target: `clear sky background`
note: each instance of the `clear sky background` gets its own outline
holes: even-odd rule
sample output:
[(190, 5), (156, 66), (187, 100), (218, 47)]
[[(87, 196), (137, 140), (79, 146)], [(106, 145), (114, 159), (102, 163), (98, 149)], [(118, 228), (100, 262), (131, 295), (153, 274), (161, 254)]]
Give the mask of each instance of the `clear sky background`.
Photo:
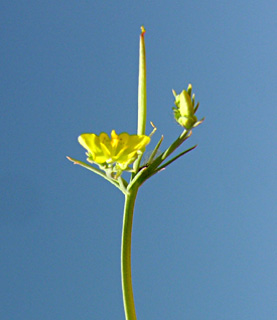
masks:
[(146, 31), (148, 86), (148, 116), (147, 133), (151, 131), (150, 120), (156, 125), (157, 131), (148, 150), (152, 149), (162, 134), (166, 137), (161, 149), (165, 148), (183, 131), (172, 118), (173, 99), (172, 88), (179, 92), (191, 82), (200, 106), (198, 116), (207, 118), (181, 149), (199, 144), (195, 150), (144, 184), (138, 195), (134, 219), (132, 258), (134, 292), (138, 319), (241, 320), (277, 320), (277, 271), (276, 141), (277, 97), (276, 66), (277, 46), (276, 1), (70, 1), (16, 1), (2, 1), (0, 11), (1, 94), (0, 223), (0, 320), (49, 320), (124, 319), (120, 274), (120, 248), (124, 196), (108, 182), (81, 167), (75, 166), (66, 159), (67, 155), (85, 161), (85, 151), (77, 142), (78, 135), (85, 132), (136, 132), (137, 104), (138, 52), (140, 26), (144, 24)]

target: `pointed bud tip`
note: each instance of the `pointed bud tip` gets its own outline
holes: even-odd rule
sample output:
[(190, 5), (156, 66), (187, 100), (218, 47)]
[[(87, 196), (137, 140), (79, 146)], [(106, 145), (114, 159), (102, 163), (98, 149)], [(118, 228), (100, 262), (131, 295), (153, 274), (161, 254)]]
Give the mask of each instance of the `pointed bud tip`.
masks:
[(67, 159), (73, 162), (73, 164), (79, 164), (77, 162), (70, 157), (68, 156), (66, 156)]
[(146, 31), (144, 27), (145, 26), (141, 26), (141, 35), (143, 36)]

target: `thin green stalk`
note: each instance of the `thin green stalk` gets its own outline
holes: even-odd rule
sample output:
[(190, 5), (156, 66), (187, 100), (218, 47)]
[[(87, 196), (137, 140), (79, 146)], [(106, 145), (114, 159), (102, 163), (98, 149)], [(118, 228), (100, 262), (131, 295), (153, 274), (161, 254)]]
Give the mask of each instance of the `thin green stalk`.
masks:
[[(138, 111), (137, 134), (140, 135), (144, 135), (145, 133), (146, 125), (147, 103), (146, 79), (146, 57), (145, 42), (144, 38), (145, 30), (143, 26), (142, 25), (141, 30), (139, 50), (139, 68), (138, 91)], [(137, 173), (139, 168), (142, 155), (140, 155), (136, 161), (134, 165), (134, 169), (135, 173)]]
[(139, 71), (138, 92), (138, 119), (137, 134), (139, 135), (143, 135), (145, 134), (146, 122), (147, 100), (146, 91), (146, 59), (145, 44), (144, 35), (145, 31), (144, 27), (141, 27), (140, 43), (139, 56)]
[(123, 223), (122, 232), (121, 255), (121, 271), (122, 287), (125, 316), (125, 320), (137, 320), (136, 316), (134, 300), (132, 285), (131, 268), (131, 244), (132, 228), (134, 208), (136, 198), (139, 186), (138, 184), (135, 184), (128, 194), (125, 194), (125, 201)]

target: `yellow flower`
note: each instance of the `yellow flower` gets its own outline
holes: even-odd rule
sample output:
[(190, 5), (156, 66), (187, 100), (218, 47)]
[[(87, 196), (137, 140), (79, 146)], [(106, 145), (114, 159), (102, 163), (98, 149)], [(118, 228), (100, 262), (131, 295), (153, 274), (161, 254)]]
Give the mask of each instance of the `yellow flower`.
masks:
[(79, 136), (78, 139), (79, 143), (88, 151), (88, 161), (97, 163), (98, 164), (109, 164), (116, 163), (120, 164), (120, 167), (125, 168), (137, 158), (139, 154), (143, 153), (147, 144), (150, 142), (150, 137), (143, 135), (130, 135), (127, 133), (116, 134), (115, 130), (112, 130), (110, 139), (107, 133), (102, 133), (98, 136), (92, 133), (86, 133)]

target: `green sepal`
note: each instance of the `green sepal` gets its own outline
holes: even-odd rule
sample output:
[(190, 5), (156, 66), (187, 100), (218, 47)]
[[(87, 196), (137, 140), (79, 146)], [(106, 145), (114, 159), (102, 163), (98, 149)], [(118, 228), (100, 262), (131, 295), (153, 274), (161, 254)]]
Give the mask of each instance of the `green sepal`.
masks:
[(162, 135), (161, 138), (155, 147), (153, 151), (147, 161), (145, 165), (143, 166), (147, 166), (153, 162), (153, 160), (157, 154), (157, 153), (162, 142), (164, 138)]
[(183, 116), (178, 118), (178, 120), (177, 120), (179, 124), (183, 127), (187, 128), (188, 130), (192, 128), (197, 121), (197, 117), (194, 115), (189, 117)]
[(192, 95), (192, 86), (193, 85), (189, 84), (187, 90), (188, 95), (191, 97)]
[(107, 170), (105, 170), (105, 172), (100, 171), (100, 170), (86, 163), (79, 160), (74, 159), (70, 157), (67, 157), (67, 159), (71, 161), (75, 164), (77, 164), (99, 175), (111, 183), (119, 189), (125, 194), (125, 191), (128, 185), (128, 183), (122, 178), (121, 178), (123, 182), (122, 182), (125, 188), (125, 190), (124, 191), (121, 187), (121, 183), (116, 179), (115, 179), (110, 175), (106, 173)]
[(193, 128), (194, 128), (200, 125), (205, 119), (205, 117), (202, 118), (202, 119), (196, 122), (193, 126)]
[(194, 109), (194, 115), (196, 113), (199, 107), (200, 103), (198, 102)]

